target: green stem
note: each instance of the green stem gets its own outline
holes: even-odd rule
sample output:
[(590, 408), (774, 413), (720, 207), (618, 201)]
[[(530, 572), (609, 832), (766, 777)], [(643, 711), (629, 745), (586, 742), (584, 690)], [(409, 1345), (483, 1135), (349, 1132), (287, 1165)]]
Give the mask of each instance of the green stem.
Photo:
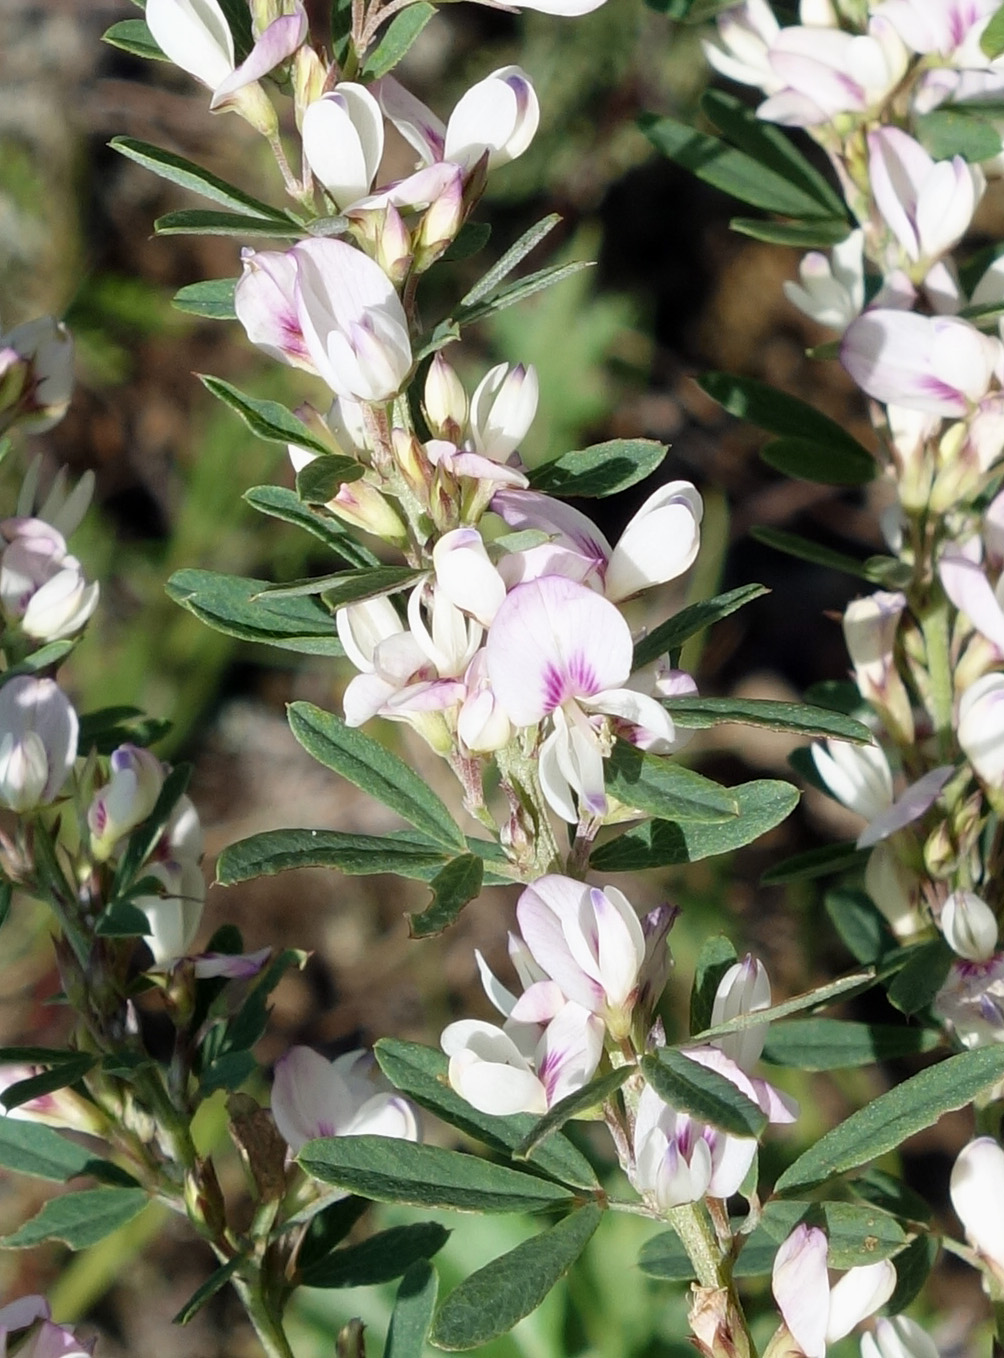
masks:
[(921, 627), (924, 639), (928, 674), (930, 681), (930, 713), (939, 742), (940, 755), (944, 758), (951, 755), (954, 690), (950, 650), (950, 626), (948, 601), (939, 590), (921, 614)]
[(252, 1279), (234, 1277), (234, 1283), (249, 1318), (268, 1358), (295, 1358), (284, 1331), (281, 1320), (268, 1298), (260, 1272)]
[[(756, 1350), (732, 1278), (731, 1260), (723, 1250), (706, 1209), (701, 1203), (689, 1203), (667, 1210), (666, 1218), (679, 1237), (694, 1268), (699, 1286), (706, 1298), (712, 1294), (713, 1315), (717, 1323), (711, 1347), (715, 1354), (727, 1354), (732, 1358), (755, 1358)], [(702, 1305), (701, 1293), (697, 1292), (691, 1318), (692, 1324)]]

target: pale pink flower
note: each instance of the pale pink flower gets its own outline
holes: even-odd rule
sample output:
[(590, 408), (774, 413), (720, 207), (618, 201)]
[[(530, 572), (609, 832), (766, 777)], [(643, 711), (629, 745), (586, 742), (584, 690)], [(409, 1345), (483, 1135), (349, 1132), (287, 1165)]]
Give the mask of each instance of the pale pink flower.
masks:
[(860, 228), (849, 233), (846, 239), (831, 249), (829, 256), (817, 251), (808, 252), (799, 264), (799, 283), (785, 280), (782, 285), (785, 296), (801, 311), (822, 325), (843, 332), (860, 313), (864, 305), (863, 232)]
[(295, 1155), (307, 1141), (320, 1137), (376, 1135), (412, 1141), (420, 1140), (416, 1115), (411, 1103), (391, 1089), (375, 1069), (371, 1054), (357, 1049), (330, 1061), (310, 1048), (301, 1045), (290, 1049), (275, 1065), (271, 1109), (279, 1131)]
[(825, 1358), (827, 1344), (844, 1337), (860, 1322), (878, 1310), (891, 1296), (896, 1284), (896, 1270), (889, 1260), (849, 1269), (831, 1289), (827, 1272), (828, 1243), (823, 1230), (801, 1224), (782, 1243), (775, 1258), (772, 1277), (772, 1290), (788, 1330), (806, 1358)]
[[(49, 316), (28, 320), (0, 337), (0, 434), (16, 423), (29, 432), (40, 433), (50, 429), (63, 418), (72, 395), (74, 345), (66, 326)], [(19, 515), (27, 512), (19, 508)]]
[(75, 710), (54, 680), (22, 675), (8, 680), (0, 689), (0, 803), (17, 812), (27, 812), (52, 802), (60, 793), (76, 759), (79, 724)]
[(984, 1135), (969, 1142), (957, 1156), (950, 1180), (950, 1193), (953, 1206), (962, 1223), (969, 1242), (990, 1267), (999, 1280), (1004, 1280), (1004, 1152), (993, 1138)]
[(369, 193), (382, 157), (384, 144), (383, 118), (379, 105), (370, 90), (356, 82), (341, 82), (332, 90), (309, 104), (303, 115), (302, 130), (303, 151), (312, 172), (340, 208), (346, 208)]
[(1004, 1041), (1004, 954), (995, 954), (983, 962), (960, 960), (952, 964), (945, 982), (934, 999), (931, 1010), (946, 1023), (962, 1045), (969, 1049)]

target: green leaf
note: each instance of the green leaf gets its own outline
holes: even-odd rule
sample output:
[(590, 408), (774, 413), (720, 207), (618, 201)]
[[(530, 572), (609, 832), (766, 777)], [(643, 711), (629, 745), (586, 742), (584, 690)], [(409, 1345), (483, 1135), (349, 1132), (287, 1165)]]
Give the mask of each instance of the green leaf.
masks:
[(914, 129), (918, 140), (935, 160), (946, 160), (958, 155), (970, 163), (978, 164), (1000, 154), (1002, 147), (1001, 135), (990, 118), (955, 105), (950, 108), (941, 108), (914, 118)]
[(467, 853), (452, 860), (439, 871), (430, 883), (433, 894), (432, 902), (420, 913), (407, 915), (410, 936), (414, 938), (430, 937), (439, 934), (456, 921), (462, 909), (480, 893), (484, 877), (484, 860), (475, 854)]
[(527, 1240), (466, 1278), (441, 1305), (434, 1323), (431, 1339), (436, 1346), (448, 1350), (465, 1350), (477, 1347), (505, 1333), (537, 1307), (580, 1255), (600, 1222), (603, 1210), (591, 1204), (580, 1208), (546, 1231)]
[(723, 373), (707, 373), (697, 380), (702, 389), (730, 413), (779, 436), (806, 440), (832, 451), (834, 460), (845, 459), (856, 465), (863, 465), (864, 459), (874, 466), (872, 455), (838, 424), (808, 404), (756, 380)]
[(71, 1141), (52, 1128), (42, 1124), (9, 1117), (0, 1117), (0, 1164), (4, 1169), (55, 1182), (64, 1182), (77, 1176), (117, 1168), (95, 1156), (90, 1149)]
[(793, 218), (833, 218), (832, 209), (822, 204), (815, 192), (808, 192), (790, 177), (762, 164), (754, 157), (732, 147), (715, 137), (701, 133), (676, 119), (648, 114), (639, 119), (639, 127), (658, 150), (705, 182), (741, 201), (770, 212)]
[(434, 1221), (389, 1228), (356, 1245), (340, 1248), (300, 1270), (303, 1285), (324, 1288), (337, 1288), (376, 1285), (401, 1277), (413, 1263), (421, 1259), (429, 1259), (444, 1246), (450, 1234), (449, 1230)]
[[(302, 1271), (326, 1258), (342, 1241), (371, 1206), (367, 1200), (353, 1196), (335, 1195), (335, 1200), (324, 1206), (314, 1203), (307, 1210), (316, 1209), (307, 1221), (307, 1228), (296, 1254), (297, 1267)], [(284, 1229), (291, 1230), (303, 1224), (304, 1212), (286, 1220)]]
[(155, 743), (170, 731), (171, 723), (148, 717), (137, 708), (126, 705), (118, 705), (97, 710), (80, 718), (78, 748), (82, 754), (94, 749), (98, 754), (109, 755), (122, 743), (131, 743), (147, 747)]
[(1004, 6), (1000, 7), (993, 15), (980, 37), (980, 47), (983, 53), (992, 61), (1004, 52)]
[(390, 72), (403, 58), (436, 12), (435, 7), (423, 0), (410, 5), (394, 17), (375, 48), (367, 56), (362, 68), (361, 77), (364, 81), (376, 80)]
[(818, 1071), (853, 1068), (933, 1050), (943, 1040), (937, 1032), (920, 1028), (855, 1022), (828, 1018), (816, 1018), (776, 1024), (770, 1028), (763, 1054), (765, 1059), (771, 1063), (805, 1071)]
[[(212, 394), (237, 413), (251, 431), (263, 440), (283, 444), (291, 443), (326, 457), (333, 456), (331, 447), (315, 437), (299, 418), (278, 402), (253, 398), (222, 379), (207, 374), (198, 374), (199, 379)], [(354, 461), (346, 458), (340, 460), (358, 467)], [(363, 474), (360, 466), (357, 474)]]
[(150, 1200), (145, 1190), (138, 1188), (101, 1188), (64, 1194), (44, 1204), (39, 1212), (16, 1231), (0, 1240), (0, 1247), (10, 1249), (31, 1247), (48, 1240), (60, 1240), (72, 1250), (80, 1250), (95, 1244), (136, 1216)]
[(467, 851), (466, 839), (442, 801), (411, 768), (372, 738), (347, 725), (338, 717), (306, 702), (294, 702), (288, 709), (289, 724), (296, 740), (319, 762), (397, 812), (406, 820), (437, 843), (452, 851)]
[(689, 606), (659, 625), (635, 643), (633, 668), (638, 668), (658, 659), (665, 652), (678, 652), (687, 640), (756, 599), (771, 592), (761, 584), (750, 584)]
[(837, 844), (824, 846), (787, 857), (766, 870), (760, 878), (762, 884), (769, 885), (814, 879), (851, 870), (864, 860), (865, 852), (857, 850), (854, 844)]
[(302, 502), (309, 505), (325, 505), (337, 495), (343, 484), (353, 482), (361, 478), (365, 470), (362, 465), (351, 458), (331, 453), (329, 449), (327, 454), (308, 463), (296, 473), (296, 493)]
[(113, 24), (102, 36), (102, 41), (141, 58), (163, 61), (170, 61), (157, 44), (145, 20), (139, 19), (126, 19)]
[(933, 1216), (932, 1209), (923, 1197), (891, 1174), (872, 1168), (852, 1180), (850, 1185), (856, 1195), (880, 1209), (908, 1222), (929, 1223)]
[(405, 833), (392, 836), (370, 836), (324, 830), (286, 829), (261, 833), (227, 846), (217, 860), (216, 881), (224, 887), (258, 877), (304, 867), (332, 868), (348, 875), (387, 873), (424, 881), (441, 871), (448, 861), (444, 850), (422, 838)]
[(731, 851), (752, 842), (785, 819), (798, 803), (800, 793), (790, 783), (777, 780), (755, 780), (729, 789), (739, 804), (739, 815), (719, 824), (657, 820), (638, 826), (599, 846), (592, 854), (589, 864), (598, 871), (639, 871), (654, 867), (680, 864)]
[(691, 1034), (698, 1033), (711, 1025), (714, 1001), (721, 978), (737, 960), (736, 950), (730, 940), (723, 935), (712, 935), (704, 941), (697, 959), (693, 984), (690, 997), (689, 1030)]
[(436, 1305), (438, 1281), (434, 1268), (426, 1261), (418, 1261), (409, 1268), (399, 1286), (391, 1316), (383, 1358), (422, 1358)]
[(730, 227), (738, 233), (763, 242), (801, 249), (820, 249), (829, 248), (845, 240), (851, 228), (845, 218), (838, 217), (796, 222), (783, 222), (745, 217), (737, 217), (730, 220)]
[(529, 475), (530, 485), (534, 490), (561, 498), (605, 497), (631, 487), (652, 474), (663, 461), (669, 449), (653, 439), (616, 439), (563, 455), (532, 470)]
[(468, 306), (461, 306), (457, 308), (452, 319), (457, 326), (468, 325), (529, 298), (539, 292), (593, 266), (593, 261), (573, 261), (568, 263), (549, 266), (515, 281), (501, 288), (483, 300)]
[(835, 454), (832, 448), (820, 445), (810, 438), (786, 437), (768, 442), (760, 450), (760, 457), (766, 464), (790, 477), (826, 485), (853, 486), (866, 484), (875, 478), (878, 468), (874, 458), (865, 453), (861, 456), (842, 450)]
[[(737, 148), (751, 156), (761, 165), (788, 180), (814, 199), (825, 214), (845, 218), (846, 208), (844, 201), (827, 180), (810, 163), (781, 128), (758, 117), (753, 109), (734, 95), (718, 90), (712, 89), (705, 92), (700, 100), (702, 111)], [(847, 224), (845, 219), (843, 224), (846, 235)]]
[(819, 1008), (837, 998), (864, 991), (875, 984), (875, 973), (869, 969), (844, 976), (768, 1008), (743, 1015), (706, 1029), (693, 1035), (693, 1040), (702, 1044), (714, 1041), (723, 1036), (772, 1023), (806, 1009)]
[(757, 541), (793, 557), (839, 571), (860, 579), (869, 579), (863, 563), (846, 554), (824, 546), (798, 535), (762, 525), (756, 525), (750, 529), (750, 536)]
[(759, 1225), (779, 1246), (800, 1223), (824, 1227), (828, 1238), (827, 1265), (837, 1269), (845, 1269), (875, 1262), (896, 1255), (907, 1244), (907, 1235), (894, 1217), (874, 1206), (865, 1207), (845, 1202), (826, 1202), (776, 1201), (765, 1204)]
[(586, 1085), (563, 1098), (537, 1123), (530, 1134), (526, 1136), (516, 1149), (516, 1155), (522, 1159), (527, 1159), (535, 1149), (562, 1127), (570, 1119), (603, 1105), (618, 1091), (633, 1070), (630, 1065), (624, 1065), (589, 1081)]
[(145, 142), (128, 137), (116, 137), (108, 144), (115, 150), (167, 180), (225, 207), (243, 213), (250, 212), (255, 219), (268, 218), (281, 225), (290, 225), (293, 219), (288, 214), (257, 199), (184, 158)]
[(610, 756), (604, 763), (606, 790), (625, 806), (668, 819), (720, 823), (734, 819), (739, 814), (739, 804), (730, 791), (694, 772), (661, 756), (650, 755), (624, 741), (618, 740)]
[(6, 880), (0, 880), (0, 927), (1, 929), (10, 915), (13, 899), (13, 886), (11, 882)]
[[(107, 908), (103, 911), (96, 928), (96, 935), (104, 937), (143, 937), (151, 933), (150, 923), (146, 914), (127, 900), (120, 899), (111, 902)], [(156, 878), (150, 878), (151, 884), (156, 883), (155, 893), (162, 890), (162, 883)]]
[[(668, 1281), (690, 1281), (696, 1278), (694, 1267), (676, 1231), (666, 1231), (647, 1241), (639, 1254), (638, 1263), (640, 1270), (648, 1276)], [(770, 1273), (778, 1246), (766, 1232), (758, 1229), (746, 1236), (739, 1236), (741, 1251), (732, 1270), (735, 1278), (759, 1277)], [(737, 1228), (743, 1223), (735, 1220), (732, 1227)]]
[[(455, 1093), (447, 1082), (448, 1061), (442, 1053), (421, 1045), (385, 1037), (377, 1042), (374, 1051), (383, 1072), (394, 1086), (424, 1108), (498, 1152), (511, 1153), (535, 1130), (539, 1120), (529, 1113), (503, 1117), (481, 1113)], [(559, 1132), (527, 1154), (527, 1159), (538, 1169), (565, 1183), (592, 1191), (600, 1187), (589, 1161)]]
[(866, 964), (876, 962), (896, 947), (896, 942), (884, 918), (872, 901), (864, 892), (848, 888), (838, 888), (827, 893), (824, 899), (824, 907), (842, 941), (857, 961)]
[(262, 591), (262, 596), (272, 599), (291, 598), (322, 594), (329, 609), (337, 609), (350, 603), (384, 596), (398, 592), (417, 582), (423, 574), (407, 567), (391, 566), (378, 567), (336, 572), (324, 576), (271, 586)]
[(508, 276), (518, 265), (562, 220), (559, 214), (550, 214), (536, 223), (523, 234), (461, 299), (461, 307), (469, 307), (489, 296), (500, 282)]
[(26, 674), (35, 674), (47, 668), (57, 666), (69, 655), (76, 645), (76, 639), (62, 639), (44, 645), (4, 671), (0, 677), (0, 687), (14, 678)]
[(380, 565), (379, 559), (367, 548), (356, 541), (339, 521), (304, 504), (296, 492), (285, 487), (273, 486), (258, 486), (245, 491), (243, 499), (259, 512), (304, 529), (352, 565), (363, 567)]
[(895, 1007), (908, 1016), (915, 1014), (926, 1008), (934, 999), (947, 977), (955, 956), (943, 938), (938, 938), (915, 949), (888, 988), (888, 998)]
[(304, 1146), (296, 1158), (309, 1176), (376, 1201), (400, 1202), (428, 1208), (445, 1208), (481, 1212), (530, 1212), (571, 1205), (571, 1190), (518, 1170), (484, 1161), (471, 1154), (374, 1135), (314, 1139)]
[(274, 605), (262, 594), (270, 582), (195, 569), (184, 569), (173, 574), (166, 584), (166, 591), (172, 599), (215, 630), (234, 637), (301, 653), (335, 657), (344, 655), (334, 620), (322, 604), (309, 597)]
[(897, 1285), (887, 1304), (888, 1314), (895, 1315), (902, 1313), (920, 1294), (937, 1259), (940, 1247), (938, 1237), (921, 1233), (896, 1256)]
[(173, 1318), (172, 1323), (181, 1326), (188, 1324), (209, 1300), (221, 1290), (244, 1262), (244, 1257), (238, 1254), (213, 1272), (210, 1276), (195, 1292)]
[(486, 245), (492, 234), (492, 229), (489, 223), (466, 221), (462, 227), (456, 238), (440, 257), (441, 261), (448, 262), (461, 261), (476, 255)]
[(234, 298), (237, 278), (224, 278), (204, 281), (184, 286), (175, 293), (172, 302), (176, 309), (186, 313), (209, 319), (226, 320), (236, 320)]
[(664, 1048), (642, 1058), (641, 1067), (647, 1081), (661, 1098), (672, 1107), (734, 1136), (757, 1138), (767, 1125), (767, 1117), (760, 1108), (724, 1076), (693, 1061), (681, 1052), (671, 1048)]
[(690, 729), (705, 729), (726, 722), (754, 725), (777, 731), (790, 732), (815, 738), (836, 738), (862, 744), (874, 744), (872, 733), (863, 723), (842, 713), (801, 703), (763, 699), (680, 697), (665, 700), (663, 704), (678, 725)]
[(920, 1072), (868, 1103), (830, 1131), (791, 1165), (776, 1182), (776, 1192), (792, 1192), (818, 1184), (835, 1175), (869, 1162), (902, 1144), (908, 1137), (935, 1123), (944, 1113), (962, 1108), (1004, 1077), (1004, 1048), (997, 1046), (964, 1051)]
[(247, 237), (267, 237), (271, 239), (303, 238), (304, 226), (291, 220), (203, 209), (184, 209), (167, 213), (154, 221), (154, 230), (157, 235), (202, 235)]

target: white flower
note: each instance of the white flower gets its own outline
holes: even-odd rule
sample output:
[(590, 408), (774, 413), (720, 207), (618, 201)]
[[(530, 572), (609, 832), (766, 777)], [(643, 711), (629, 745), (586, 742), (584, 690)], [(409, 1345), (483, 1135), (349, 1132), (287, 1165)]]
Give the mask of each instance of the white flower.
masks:
[(347, 207), (369, 192), (381, 160), (384, 145), (383, 118), (378, 102), (365, 86), (351, 82), (342, 82), (307, 107), (303, 117), (302, 133), (304, 154), (313, 173), (341, 209)]
[(996, 916), (984, 900), (971, 891), (957, 890), (949, 896), (942, 907), (939, 922), (943, 934), (949, 945), (957, 955), (973, 962), (986, 962), (995, 954), (998, 936), (998, 928)]
[(18, 675), (0, 687), (0, 803), (17, 812), (27, 812), (52, 802), (62, 789), (76, 759), (79, 724), (75, 711), (54, 680)]
[(860, 228), (851, 232), (844, 241), (833, 247), (829, 256), (817, 251), (806, 254), (799, 265), (799, 283), (787, 280), (782, 283), (784, 294), (791, 303), (820, 324), (842, 333), (861, 312), (864, 304), (863, 232)]
[(295, 1155), (307, 1141), (320, 1137), (378, 1135), (413, 1141), (419, 1140), (419, 1129), (413, 1105), (389, 1088), (374, 1067), (373, 1056), (362, 1050), (350, 1051), (330, 1062), (308, 1047), (292, 1047), (275, 1065), (271, 1107), (279, 1131)]
[(1004, 1280), (1004, 1151), (989, 1135), (972, 1140), (960, 1153), (953, 1168), (950, 1181), (950, 1193), (953, 1205), (963, 1225), (967, 1238), (975, 1249), (990, 1266), (999, 1279)]

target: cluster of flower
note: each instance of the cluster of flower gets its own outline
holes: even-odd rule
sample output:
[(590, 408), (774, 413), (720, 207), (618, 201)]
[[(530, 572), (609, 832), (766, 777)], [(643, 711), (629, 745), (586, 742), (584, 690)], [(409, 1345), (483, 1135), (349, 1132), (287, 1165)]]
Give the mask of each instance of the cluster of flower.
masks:
[[(997, 322), (1004, 286), (999, 260), (965, 288), (951, 253), (969, 229), (990, 175), (1000, 173), (1000, 156), (972, 165), (960, 155), (936, 161), (918, 138), (921, 117), (935, 109), (960, 109), (1004, 91), (1004, 62), (989, 57), (980, 44), (996, 4), (890, 0), (867, 6), (857, 22), (825, 0), (802, 0), (799, 25), (780, 28), (764, 0), (751, 0), (719, 18), (720, 45), (708, 44), (708, 57), (722, 73), (764, 91), (759, 117), (808, 129), (828, 152), (858, 226), (830, 255), (808, 254), (787, 296), (813, 319), (842, 333), (839, 356), (846, 370), (872, 401), (883, 460), (899, 500), (882, 525), (911, 582), (902, 592), (881, 591), (848, 607), (843, 626), (859, 692), (874, 714), (886, 748), (816, 747), (816, 770), (834, 796), (867, 820), (857, 845), (872, 848), (865, 886), (900, 938), (909, 940), (936, 924), (958, 958), (934, 1007), (966, 1046), (1004, 1038), (1004, 956), (998, 952), (997, 899), (976, 847), (989, 813), (1004, 806), (1004, 621), (999, 467), (1004, 444), (1004, 348)], [(913, 781), (895, 796), (894, 765)], [(912, 829), (937, 804), (923, 837)], [(939, 604), (954, 610), (935, 620)]]

